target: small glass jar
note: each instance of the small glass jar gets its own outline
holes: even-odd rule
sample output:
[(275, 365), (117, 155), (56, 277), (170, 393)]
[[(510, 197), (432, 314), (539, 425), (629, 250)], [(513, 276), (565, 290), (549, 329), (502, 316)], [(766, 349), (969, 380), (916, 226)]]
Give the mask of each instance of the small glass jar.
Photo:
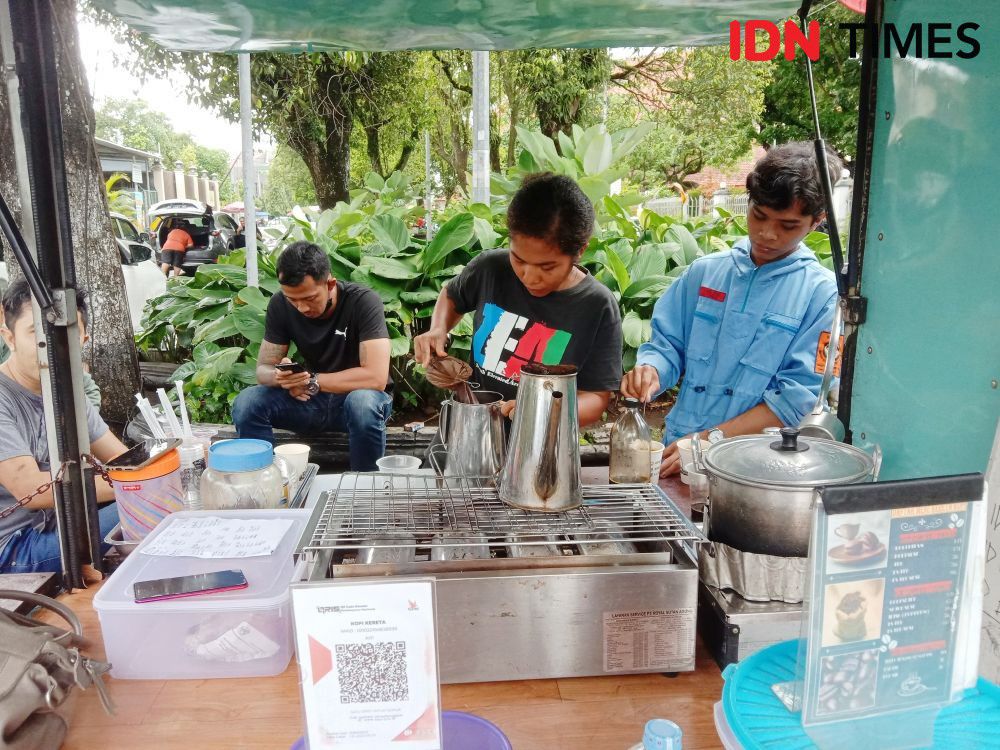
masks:
[(624, 409), (611, 429), (610, 442), (609, 477), (611, 483), (622, 484), (649, 483), (651, 476), (650, 445), (650, 434), (648, 426), (640, 411), (640, 402), (635, 399), (624, 399), (621, 403)]
[(202, 505), (207, 510), (250, 509), (278, 508), (286, 503), (285, 484), (280, 467), (276, 465), (272, 445), (264, 440), (235, 439), (214, 443), (209, 450), (208, 467), (202, 475), (200, 484)]

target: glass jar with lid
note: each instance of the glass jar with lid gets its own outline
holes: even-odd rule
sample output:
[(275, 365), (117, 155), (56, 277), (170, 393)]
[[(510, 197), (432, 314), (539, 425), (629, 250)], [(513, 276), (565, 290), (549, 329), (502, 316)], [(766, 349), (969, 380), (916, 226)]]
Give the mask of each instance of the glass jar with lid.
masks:
[(641, 403), (636, 399), (624, 399), (621, 403), (624, 408), (611, 430), (610, 441), (609, 477), (611, 484), (648, 483), (651, 477), (650, 444), (650, 431), (640, 410)]
[(271, 444), (266, 441), (253, 439), (234, 439), (214, 443), (208, 451), (208, 466), (201, 478), (201, 497), (203, 509), (210, 510), (279, 508), (286, 502), (282, 471), (276, 460)]

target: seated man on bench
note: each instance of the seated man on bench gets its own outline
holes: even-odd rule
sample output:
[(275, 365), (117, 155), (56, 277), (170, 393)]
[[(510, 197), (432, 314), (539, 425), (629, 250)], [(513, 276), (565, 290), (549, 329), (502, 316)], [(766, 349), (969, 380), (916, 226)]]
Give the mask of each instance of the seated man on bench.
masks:
[[(328, 257), (317, 245), (303, 241), (289, 245), (278, 258), (277, 273), (281, 290), (271, 298), (266, 313), (264, 338), (258, 357), (256, 372), (258, 384), (241, 392), (233, 405), (233, 422), (240, 438), (257, 438), (273, 442), (273, 427), (288, 429), (305, 435), (339, 431), (348, 435), (351, 470), (372, 472), (385, 450), (385, 426), (391, 412), (390, 346), (383, 305), (377, 293), (363, 286), (333, 278)], [(306, 363), (305, 369), (294, 365), (286, 355), (292, 342)]]

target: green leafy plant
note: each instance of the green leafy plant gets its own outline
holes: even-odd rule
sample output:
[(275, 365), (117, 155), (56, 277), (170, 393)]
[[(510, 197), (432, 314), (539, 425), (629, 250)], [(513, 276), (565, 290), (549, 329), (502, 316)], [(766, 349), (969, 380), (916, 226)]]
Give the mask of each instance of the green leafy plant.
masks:
[(583, 256), (582, 263), (590, 269), (597, 279), (609, 287), (621, 306), (624, 344), (623, 365), (626, 371), (634, 366), (638, 347), (650, 339), (653, 306), (669, 286), (698, 258), (716, 251), (729, 249), (733, 241), (741, 236), (739, 220), (722, 211), (712, 216), (686, 221), (648, 211), (643, 211), (638, 219), (633, 219), (613, 197), (605, 196), (602, 200), (611, 218), (609, 224), (595, 235)]
[[(635, 127), (608, 133), (602, 123), (585, 129), (572, 125), (572, 137), (560, 131), (555, 141), (540, 131), (517, 127), (518, 142), (522, 148), (515, 167), (506, 175), (493, 174), (491, 180), (491, 192), (503, 201), (514, 195), (524, 175), (545, 171), (566, 175), (576, 180), (585, 194), (599, 207), (603, 198), (611, 194), (612, 184), (626, 175), (628, 171), (617, 168), (617, 164), (633, 151), (652, 129), (650, 123), (641, 123)], [(642, 200), (635, 195), (636, 202)]]

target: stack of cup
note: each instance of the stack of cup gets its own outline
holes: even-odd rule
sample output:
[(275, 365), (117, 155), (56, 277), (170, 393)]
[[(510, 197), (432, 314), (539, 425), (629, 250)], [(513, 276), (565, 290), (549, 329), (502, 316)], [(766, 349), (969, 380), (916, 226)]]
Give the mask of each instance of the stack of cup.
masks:
[(680, 474), (682, 482), (689, 485), (689, 476), (690, 472), (695, 471), (694, 463), (692, 442), (691, 438), (683, 438), (677, 441), (677, 445), (680, 459)]

